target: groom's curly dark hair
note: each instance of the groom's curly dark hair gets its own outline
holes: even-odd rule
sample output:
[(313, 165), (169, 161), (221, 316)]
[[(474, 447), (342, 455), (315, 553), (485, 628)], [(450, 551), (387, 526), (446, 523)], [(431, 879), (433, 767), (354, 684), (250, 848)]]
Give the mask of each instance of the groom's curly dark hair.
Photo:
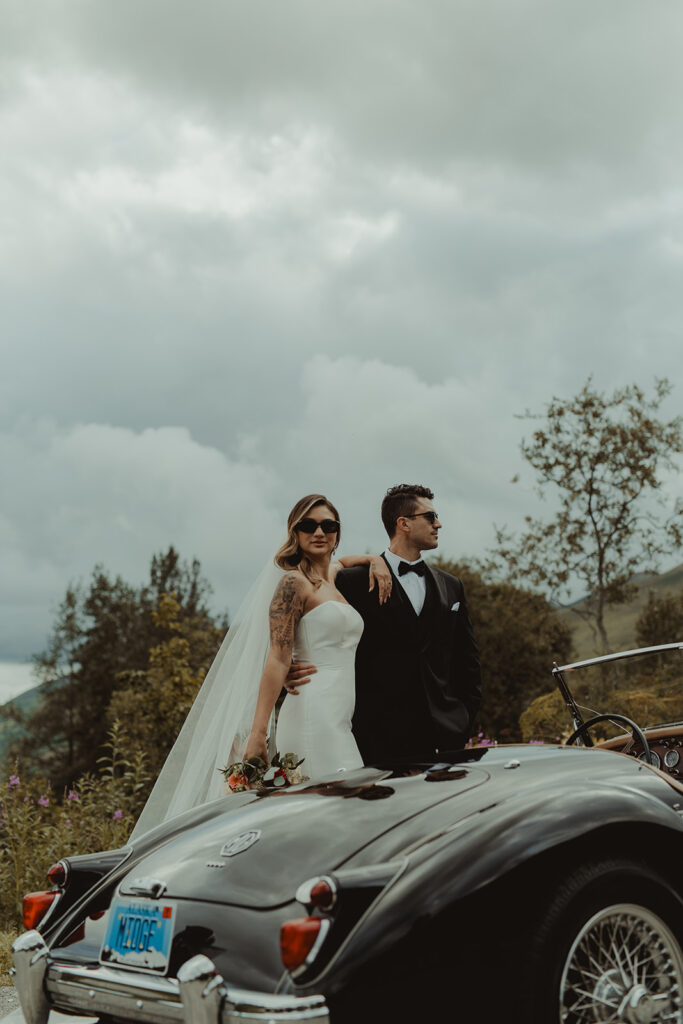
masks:
[(390, 538), (394, 536), (396, 529), (396, 524), (399, 517), (412, 515), (417, 507), (417, 499), (422, 498), (433, 500), (434, 495), (431, 489), (423, 485), (401, 484), (388, 489), (382, 502), (381, 511), (382, 522)]

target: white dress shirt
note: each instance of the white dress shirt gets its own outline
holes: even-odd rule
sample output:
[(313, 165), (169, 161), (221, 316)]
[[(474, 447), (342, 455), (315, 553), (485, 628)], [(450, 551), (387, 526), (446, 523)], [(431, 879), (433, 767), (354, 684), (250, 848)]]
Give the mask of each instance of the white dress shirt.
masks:
[[(384, 555), (390, 567), (409, 599), (417, 615), (421, 613), (426, 595), (426, 582), (425, 577), (412, 572), (399, 576), (399, 563), (407, 561), (386, 548)], [(406, 562), (411, 565), (423, 561), (422, 557), (412, 562)]]

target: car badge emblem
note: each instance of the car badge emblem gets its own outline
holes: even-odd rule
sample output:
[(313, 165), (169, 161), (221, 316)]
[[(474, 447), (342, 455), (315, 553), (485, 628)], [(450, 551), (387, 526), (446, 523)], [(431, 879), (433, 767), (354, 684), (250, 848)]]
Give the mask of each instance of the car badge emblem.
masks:
[(225, 857), (232, 857), (247, 850), (259, 840), (261, 835), (261, 830), (251, 830), (243, 833), (236, 836), (223, 846), (220, 852), (220, 856)]

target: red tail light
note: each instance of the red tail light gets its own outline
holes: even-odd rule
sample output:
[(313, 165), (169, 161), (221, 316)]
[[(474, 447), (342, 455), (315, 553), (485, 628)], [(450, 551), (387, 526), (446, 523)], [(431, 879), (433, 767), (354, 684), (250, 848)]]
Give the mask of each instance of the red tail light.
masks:
[(59, 894), (56, 890), (51, 891), (42, 891), (30, 893), (24, 896), (23, 901), (23, 924), (26, 929), (31, 929), (36, 928), (51, 906), (54, 900)]
[(329, 919), (314, 917), (303, 917), (285, 922), (281, 927), (280, 938), (281, 956), (284, 967), (292, 973), (314, 958), (316, 944), (322, 941), (329, 926)]
[(323, 911), (330, 911), (335, 906), (337, 899), (337, 883), (329, 876), (316, 876), (301, 884), (296, 893), (296, 899), (303, 904), (309, 910), (315, 907)]
[(330, 910), (334, 905), (336, 901), (336, 892), (328, 879), (322, 878), (311, 887), (309, 899), (312, 905), (322, 910)]
[(62, 889), (65, 884), (67, 879), (67, 866), (63, 861), (59, 861), (51, 866), (48, 870), (47, 877), (50, 883)]

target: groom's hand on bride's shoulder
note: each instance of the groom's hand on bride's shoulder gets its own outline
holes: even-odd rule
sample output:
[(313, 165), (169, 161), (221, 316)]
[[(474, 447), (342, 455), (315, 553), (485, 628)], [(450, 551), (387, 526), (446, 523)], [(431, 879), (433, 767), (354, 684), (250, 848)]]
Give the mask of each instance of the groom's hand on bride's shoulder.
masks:
[(370, 557), (369, 568), (368, 572), (369, 578), (369, 591), (371, 592), (377, 585), (377, 593), (380, 605), (383, 605), (390, 598), (392, 587), (392, 576), (386, 562), (380, 555)]
[(310, 676), (318, 671), (315, 665), (302, 663), (292, 663), (289, 670), (284, 684), (288, 694), (297, 695), (299, 692), (298, 687), (306, 684), (310, 681)]

